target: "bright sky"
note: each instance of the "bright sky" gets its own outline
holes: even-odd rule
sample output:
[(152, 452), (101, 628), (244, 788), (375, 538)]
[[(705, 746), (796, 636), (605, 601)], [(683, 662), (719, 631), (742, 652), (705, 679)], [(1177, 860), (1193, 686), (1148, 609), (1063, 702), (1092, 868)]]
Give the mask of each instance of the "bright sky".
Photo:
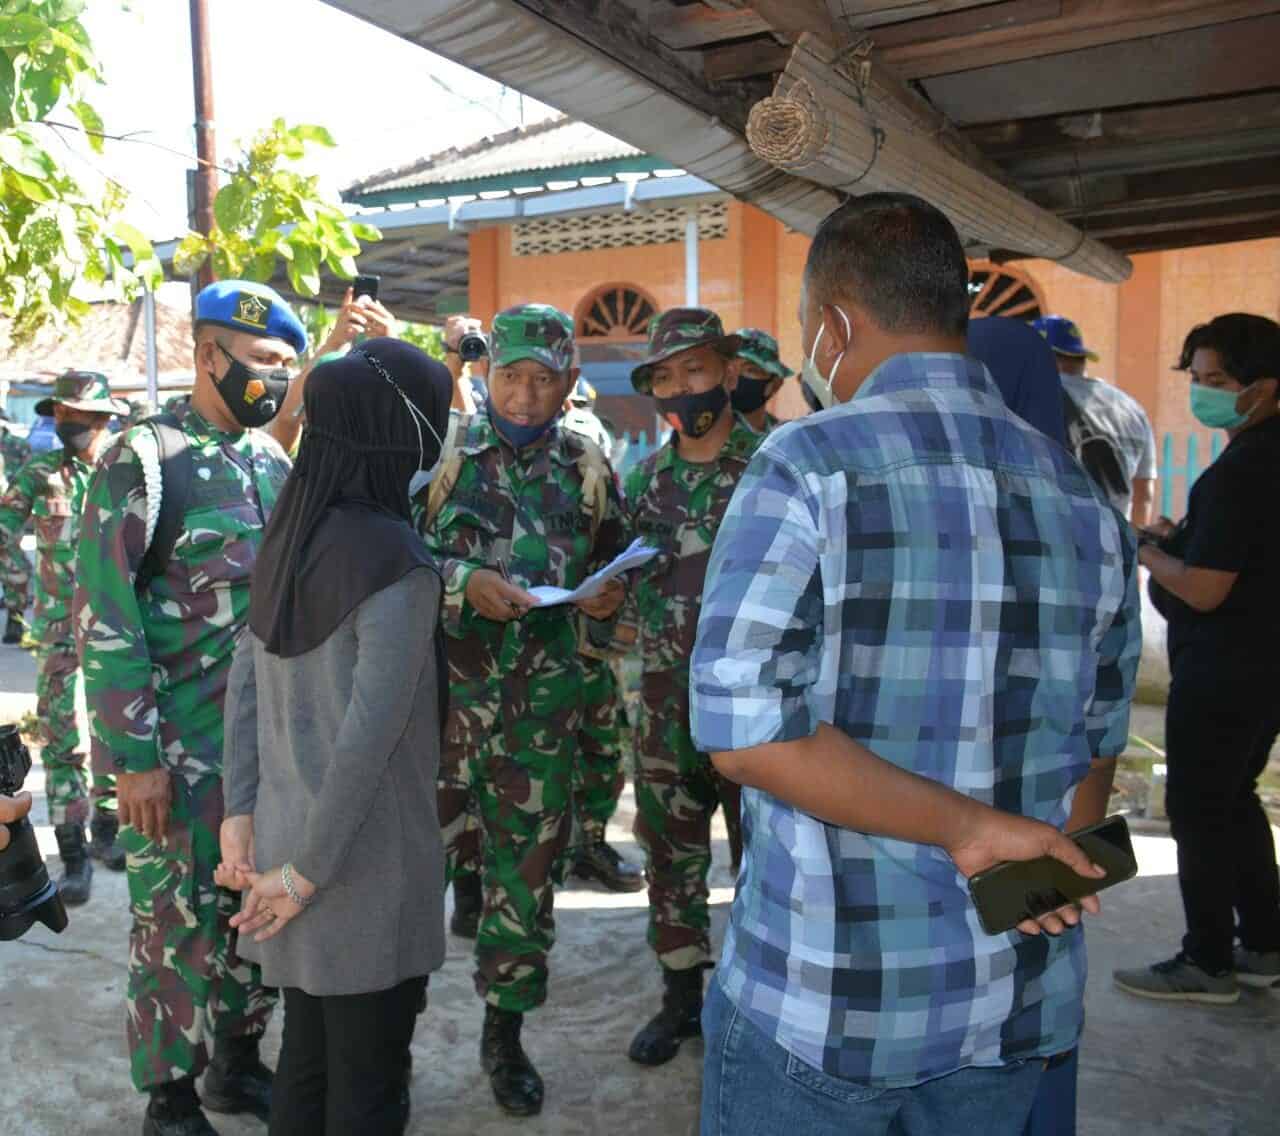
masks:
[[(316, 0), (209, 0), (218, 156), (227, 165), (243, 141), (280, 116), (290, 124), (315, 123), (328, 127), (338, 144), (336, 150), (313, 149), (305, 168), (320, 175), (332, 190), (368, 174), (521, 124), (546, 118), (551, 109)], [(105, 74), (105, 85), (89, 95), (110, 134), (145, 132), (139, 137), (180, 152), (175, 154), (136, 142), (107, 142), (105, 155), (72, 160), (72, 168), (87, 186), (103, 173), (115, 178), (132, 191), (127, 217), (155, 241), (179, 235), (187, 230), (186, 169), (194, 167), (194, 120), (188, 4), (185, 0), (130, 0), (127, 10), (119, 0), (90, 0), (85, 19)]]

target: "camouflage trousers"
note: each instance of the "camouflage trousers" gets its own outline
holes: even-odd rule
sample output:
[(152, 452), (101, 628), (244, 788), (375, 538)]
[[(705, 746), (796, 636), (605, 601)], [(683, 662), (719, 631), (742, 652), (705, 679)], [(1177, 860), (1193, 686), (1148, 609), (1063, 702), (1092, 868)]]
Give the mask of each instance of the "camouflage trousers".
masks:
[(240, 906), (240, 896), (215, 886), (213, 875), (220, 858), (219, 831), (224, 812), (221, 777), (213, 775), (188, 778), (172, 776), (173, 799), (168, 834), (163, 841), (153, 842), (126, 826), (119, 837), (127, 853), (127, 875), (133, 921), (130, 938), (126, 1033), (133, 1083), (139, 1091), (201, 1073), (209, 1065), (214, 1037), (258, 1036), (265, 1030), (278, 994), (261, 986), (260, 969), (235, 955), (235, 934), (228, 922)]
[(0, 586), (3, 590), (3, 603), (8, 612), (22, 615), (29, 605), (31, 592), (31, 565), (26, 555), (16, 543), (6, 542), (0, 548)]
[(637, 808), (634, 833), (646, 856), (650, 916), (647, 938), (664, 968), (681, 971), (711, 964), (708, 873), (712, 862), (711, 823), (717, 807), (725, 806), (726, 819), (736, 815), (740, 789), (716, 773), (708, 755), (695, 749), (690, 733), (687, 676), (679, 671), (645, 674), (642, 681), (642, 718), (637, 734), (635, 785)]
[[(51, 824), (84, 824), (90, 816), (90, 788), (86, 771), (87, 760), (82, 743), (77, 693), (80, 683), (79, 663), (73, 642), (55, 640), (40, 647), (37, 657), (37, 714), (40, 725), (42, 748), (41, 760), (45, 770), (47, 802)], [(92, 776), (92, 803), (97, 808), (110, 811), (115, 809), (115, 778), (111, 773), (94, 769)]]
[(522, 1013), (540, 1006), (546, 999), (549, 954), (555, 941), (554, 888), (565, 879), (572, 824), (571, 802), (574, 756), (580, 713), (578, 707), (579, 685), (576, 681), (560, 694), (564, 704), (551, 717), (512, 714), (509, 703), (467, 707), (468, 718), (493, 723), (488, 737), (447, 735), (438, 794), (439, 819), (444, 833), (450, 879), (479, 861), (483, 875), (484, 904), (476, 944), (476, 990), (491, 1006)]
[(583, 657), (583, 718), (578, 734), (577, 753), (573, 768), (573, 786), (574, 815), (584, 843), (603, 840), (608, 822), (613, 816), (625, 783), (623, 767), (623, 732), (628, 725), (619, 685), (610, 662)]

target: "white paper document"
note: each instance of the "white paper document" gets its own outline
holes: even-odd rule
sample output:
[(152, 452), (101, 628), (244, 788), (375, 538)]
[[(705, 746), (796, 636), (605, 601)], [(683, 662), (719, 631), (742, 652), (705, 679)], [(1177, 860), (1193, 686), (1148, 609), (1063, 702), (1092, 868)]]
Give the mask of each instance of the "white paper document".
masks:
[(610, 564), (593, 574), (575, 589), (570, 590), (548, 585), (531, 587), (526, 590), (537, 599), (539, 606), (545, 607), (571, 603), (597, 596), (609, 581), (622, 573), (645, 564), (658, 553), (657, 549), (646, 546), (641, 538), (637, 538), (627, 549), (616, 557)]

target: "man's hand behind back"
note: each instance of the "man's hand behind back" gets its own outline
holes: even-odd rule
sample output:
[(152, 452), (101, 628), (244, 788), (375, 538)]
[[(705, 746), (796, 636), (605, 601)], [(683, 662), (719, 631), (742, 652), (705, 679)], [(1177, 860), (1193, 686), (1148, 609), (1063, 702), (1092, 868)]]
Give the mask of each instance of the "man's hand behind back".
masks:
[[(1073, 840), (1049, 824), (986, 807), (972, 810), (972, 822), (956, 845), (945, 849), (966, 879), (1005, 861), (1026, 861), (1048, 856), (1060, 861), (1081, 876), (1098, 878), (1105, 875), (1105, 870), (1095, 865)], [(1069, 905), (1034, 919), (1025, 920), (1017, 926), (1024, 934), (1038, 934), (1042, 931), (1057, 935), (1079, 922), (1082, 908), (1092, 914), (1100, 913), (1100, 905), (1096, 895), (1081, 900), (1079, 905)]]

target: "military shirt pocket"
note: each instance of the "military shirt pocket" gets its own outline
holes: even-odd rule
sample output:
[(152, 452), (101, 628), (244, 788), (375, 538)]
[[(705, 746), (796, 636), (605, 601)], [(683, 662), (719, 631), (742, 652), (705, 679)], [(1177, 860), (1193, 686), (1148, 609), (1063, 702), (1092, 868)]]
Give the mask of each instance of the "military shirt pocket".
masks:
[(500, 521), (497, 510), (488, 502), (478, 498), (455, 499), (451, 498), (442, 507), (430, 530), (435, 533), (450, 554), (481, 563), (488, 561), (490, 553), (500, 534)]
[(174, 545), (173, 558), (184, 566), (193, 579), (198, 576), (211, 582), (238, 582), (247, 580), (252, 568), (258, 538), (263, 526), (255, 504), (241, 496), (220, 505), (189, 508), (185, 515), (183, 529)]

